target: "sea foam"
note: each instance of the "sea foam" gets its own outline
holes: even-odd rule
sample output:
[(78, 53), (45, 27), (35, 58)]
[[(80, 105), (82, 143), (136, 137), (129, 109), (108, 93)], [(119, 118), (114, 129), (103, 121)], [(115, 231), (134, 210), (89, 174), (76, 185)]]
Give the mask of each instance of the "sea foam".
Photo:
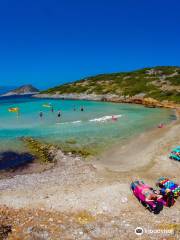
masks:
[(102, 117), (89, 120), (91, 122), (104, 122), (110, 120), (114, 120), (119, 118), (123, 116), (121, 115), (112, 115), (110, 116), (104, 116)]

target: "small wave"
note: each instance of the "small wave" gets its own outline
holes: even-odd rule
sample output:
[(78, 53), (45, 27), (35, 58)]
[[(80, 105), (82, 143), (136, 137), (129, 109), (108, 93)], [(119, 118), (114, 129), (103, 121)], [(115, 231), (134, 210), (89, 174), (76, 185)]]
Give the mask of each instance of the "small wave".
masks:
[(113, 120), (114, 117), (114, 121), (115, 120), (121, 117), (123, 115), (112, 115), (110, 116), (104, 116), (100, 118), (97, 118), (89, 120), (91, 122), (104, 122), (109, 120)]
[(76, 121), (70, 122), (74, 124), (75, 124), (83, 122), (80, 120)]
[(55, 124), (60, 125), (68, 124), (70, 122), (65, 122), (59, 123), (59, 122)]
[[(116, 120), (121, 117), (123, 116), (121, 115), (113, 115), (109, 116), (105, 116), (98, 118), (96, 118), (88, 120), (90, 122), (105, 122), (111, 120)], [(76, 120), (78, 121), (66, 122), (61, 122), (55, 123), (58, 125), (73, 124), (78, 124), (82, 122), (82, 120)]]
[(62, 122), (56, 123), (58, 125), (71, 124), (77, 124), (83, 122), (80, 120), (76, 121), (68, 122), (64, 122), (60, 123)]

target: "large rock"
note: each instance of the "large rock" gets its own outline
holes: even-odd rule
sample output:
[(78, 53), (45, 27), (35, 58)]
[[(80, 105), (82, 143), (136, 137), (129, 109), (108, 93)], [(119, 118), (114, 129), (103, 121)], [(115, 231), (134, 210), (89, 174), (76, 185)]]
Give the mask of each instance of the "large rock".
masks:
[(36, 94), (40, 91), (38, 89), (33, 86), (29, 84), (30, 85), (24, 85), (20, 87), (8, 92), (2, 95), (5, 96), (20, 95), (35, 94)]

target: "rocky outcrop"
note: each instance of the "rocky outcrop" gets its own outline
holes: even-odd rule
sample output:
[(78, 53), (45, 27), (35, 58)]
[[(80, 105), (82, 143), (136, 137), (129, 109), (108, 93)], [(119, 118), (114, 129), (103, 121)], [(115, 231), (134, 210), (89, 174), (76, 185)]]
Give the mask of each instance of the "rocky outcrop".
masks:
[(6, 93), (1, 96), (5, 96), (20, 95), (25, 95), (32, 94), (36, 94), (40, 91), (38, 89), (31, 85), (24, 85), (20, 87)]
[(32, 97), (38, 98), (42, 98), (61, 99), (67, 99), (82, 100), (99, 101), (103, 101), (120, 103), (124, 103), (141, 104), (147, 107), (159, 107), (172, 108), (176, 108), (176, 109), (180, 108), (180, 104), (176, 104), (172, 102), (168, 101), (163, 101), (161, 102), (155, 99), (148, 97), (143, 93), (130, 97), (131, 96), (119, 96), (115, 94), (106, 94), (102, 95), (90, 94), (80, 93), (82, 94), (72, 94), (74, 93), (68, 94), (61, 94), (55, 93), (57, 94), (37, 94)]
[(25, 138), (21, 138), (21, 139), (28, 148), (33, 155), (42, 163), (54, 162), (54, 154), (51, 154), (54, 152), (55, 148), (54, 146), (50, 144), (46, 144), (42, 143), (39, 141), (30, 137), (23, 137)]

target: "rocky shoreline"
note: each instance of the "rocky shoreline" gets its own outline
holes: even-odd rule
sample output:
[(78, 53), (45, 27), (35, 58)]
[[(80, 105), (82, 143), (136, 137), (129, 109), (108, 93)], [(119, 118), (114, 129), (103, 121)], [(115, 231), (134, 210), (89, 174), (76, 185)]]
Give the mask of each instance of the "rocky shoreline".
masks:
[(177, 109), (180, 113), (180, 104), (178, 104), (171, 102), (167, 101), (163, 101), (161, 102), (155, 99), (146, 97), (145, 96), (143, 93), (131, 97), (129, 96), (119, 96), (115, 94), (106, 94), (102, 95), (92, 94), (84, 94), (86, 93), (81, 94), (77, 94), (73, 93), (69, 94), (61, 94), (57, 93), (55, 94), (37, 94), (33, 95), (33, 97), (38, 98), (44, 98), (70, 100), (82, 100), (97, 101), (101, 101), (118, 103), (122, 103), (139, 104), (143, 105), (147, 107), (162, 107), (166, 108)]
[(24, 85), (13, 90), (7, 92), (1, 95), (0, 96), (3, 97), (18, 96), (25, 96), (29, 95), (38, 94), (39, 92), (39, 90), (30, 84), (28, 85)]

